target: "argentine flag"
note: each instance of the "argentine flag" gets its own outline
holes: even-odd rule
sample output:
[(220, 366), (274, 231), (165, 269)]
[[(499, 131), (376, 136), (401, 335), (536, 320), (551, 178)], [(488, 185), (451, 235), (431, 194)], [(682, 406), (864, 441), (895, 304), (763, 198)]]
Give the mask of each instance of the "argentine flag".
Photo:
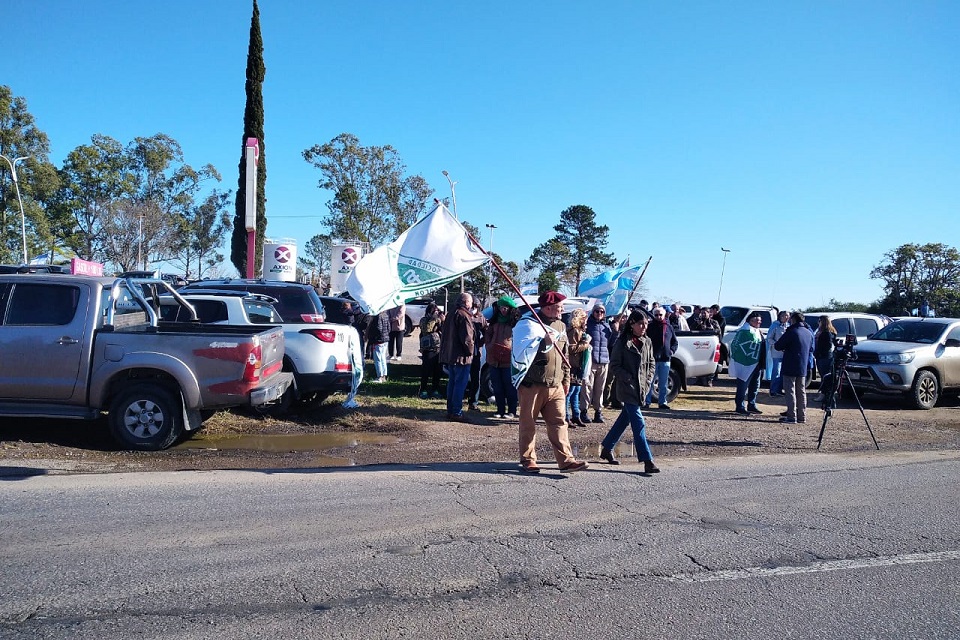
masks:
[(579, 295), (591, 298), (595, 298), (602, 302), (609, 316), (620, 314), (626, 308), (629, 301), (629, 297), (635, 286), (641, 266), (630, 267), (628, 258), (615, 268), (582, 281), (579, 286)]

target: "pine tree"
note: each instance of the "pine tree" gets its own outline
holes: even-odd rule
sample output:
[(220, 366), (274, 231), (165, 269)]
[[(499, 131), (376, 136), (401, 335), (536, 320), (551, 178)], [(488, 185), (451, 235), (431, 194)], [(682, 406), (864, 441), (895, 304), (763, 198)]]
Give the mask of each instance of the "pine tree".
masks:
[(259, 273), (262, 268), (262, 251), (267, 222), (265, 214), (265, 187), (267, 170), (265, 155), (264, 126), (264, 114), (262, 88), (266, 72), (263, 57), (263, 45), (260, 28), (260, 15), (257, 1), (254, 0), (250, 31), (245, 85), (246, 99), (244, 115), (244, 129), (241, 141), (241, 155), (239, 165), (239, 175), (231, 252), (231, 260), (242, 277), (246, 275), (247, 267), (247, 233), (245, 227), (246, 189), (246, 169), (245, 148), (246, 140), (251, 137), (259, 139), (259, 157), (257, 173), (256, 234), (254, 261), (255, 266), (254, 273)]

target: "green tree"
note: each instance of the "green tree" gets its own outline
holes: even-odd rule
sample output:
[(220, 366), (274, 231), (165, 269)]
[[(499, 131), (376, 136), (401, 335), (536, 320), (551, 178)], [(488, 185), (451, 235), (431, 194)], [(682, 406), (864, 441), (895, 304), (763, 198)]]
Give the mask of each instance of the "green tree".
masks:
[(68, 153), (60, 172), (61, 188), (56, 199), (57, 235), (67, 248), (83, 259), (108, 263), (108, 249), (107, 228), (116, 202), (123, 198), (133, 199), (136, 189), (135, 175), (129, 169), (128, 157), (122, 144), (117, 140), (97, 133), (91, 139), (91, 144), (80, 146)]
[(560, 223), (554, 226), (555, 236), (546, 242), (536, 247), (527, 262), (528, 266), (539, 267), (541, 271), (551, 272), (576, 295), (579, 293), (579, 285), (591, 268), (610, 268), (616, 264), (613, 254), (604, 251), (608, 243), (609, 227), (596, 224), (596, 214), (590, 207), (583, 205), (574, 205), (561, 212)]
[(246, 209), (246, 140), (251, 137), (259, 139), (259, 159), (257, 165), (256, 223), (254, 261), (254, 274), (262, 270), (262, 248), (267, 225), (265, 213), (265, 189), (267, 170), (265, 154), (264, 125), (264, 111), (262, 89), (266, 71), (263, 56), (263, 44), (260, 27), (260, 16), (257, 0), (254, 0), (249, 37), (245, 88), (246, 96), (238, 185), (231, 246), (231, 261), (243, 277), (247, 271), (247, 233), (245, 225)]
[(218, 270), (225, 257), (217, 250), (222, 246), (230, 227), (229, 201), (232, 195), (230, 191), (223, 192), (215, 189), (207, 194), (198, 205), (191, 202), (179, 216), (179, 236), (184, 241), (175, 245), (169, 261), (182, 269), (186, 279), (203, 278), (213, 270)]
[[(332, 240), (330, 234), (317, 234), (304, 244), (302, 253), (298, 257), (298, 276), (304, 276), (311, 275), (312, 284), (320, 286), (321, 290), (326, 290), (330, 284), (329, 276), (331, 265)], [(323, 280), (326, 273), (327, 279)]]
[[(21, 157), (28, 158), (16, 164), (17, 175), (27, 235), (28, 257), (47, 250), (53, 244), (47, 210), (59, 185), (59, 179), (56, 169), (49, 161), (49, 143), (47, 135), (38, 128), (25, 99), (14, 95), (9, 86), (0, 85), (0, 153), (11, 161)], [(0, 262), (18, 262), (22, 260), (22, 235), (20, 209), (10, 165), (0, 158)]]
[(322, 220), (333, 239), (367, 241), (373, 248), (392, 240), (414, 223), (424, 211), (434, 191), (422, 176), (405, 176), (406, 168), (395, 149), (389, 145), (364, 147), (355, 135), (342, 133), (329, 142), (306, 149), (303, 153), (304, 159), (322, 172), (318, 187), (333, 192), (333, 198), (327, 203), (328, 213)]
[(940, 316), (952, 316), (960, 313), (960, 300), (957, 295), (960, 288), (960, 251), (941, 243), (914, 244), (910, 242), (884, 254), (883, 260), (870, 273), (870, 278), (882, 280), (885, 293), (878, 306), (881, 312), (890, 315), (907, 315), (927, 299)]

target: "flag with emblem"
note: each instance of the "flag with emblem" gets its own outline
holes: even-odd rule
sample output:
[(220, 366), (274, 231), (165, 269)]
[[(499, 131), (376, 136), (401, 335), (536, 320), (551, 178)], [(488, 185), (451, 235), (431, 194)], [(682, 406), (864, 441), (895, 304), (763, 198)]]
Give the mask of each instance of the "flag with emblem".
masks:
[(346, 289), (367, 313), (375, 314), (431, 292), (488, 261), (488, 256), (471, 240), (468, 232), (443, 204), (438, 204), (435, 208), (400, 235), (396, 240), (369, 253), (359, 261), (346, 281)]
[(609, 317), (623, 312), (629, 302), (629, 298), (635, 287), (640, 271), (640, 266), (630, 267), (629, 258), (614, 268), (582, 281), (578, 288), (579, 295), (596, 299), (603, 304)]

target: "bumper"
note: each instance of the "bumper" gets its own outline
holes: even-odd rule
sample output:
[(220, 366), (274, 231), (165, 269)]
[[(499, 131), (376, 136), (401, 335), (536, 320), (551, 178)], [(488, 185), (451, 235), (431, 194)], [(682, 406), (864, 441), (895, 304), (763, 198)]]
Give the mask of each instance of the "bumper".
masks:
[(910, 391), (916, 371), (912, 368), (899, 365), (872, 364), (866, 365), (850, 363), (846, 368), (850, 381), (857, 390), (881, 393), (900, 393)]
[(293, 382), (293, 374), (286, 372), (279, 372), (264, 381), (263, 385), (250, 392), (250, 406), (258, 406), (278, 400), (290, 387)]
[(325, 372), (313, 374), (296, 374), (296, 381), (297, 390), (300, 395), (320, 393), (348, 392), (352, 389), (353, 373), (350, 371), (340, 372)]

